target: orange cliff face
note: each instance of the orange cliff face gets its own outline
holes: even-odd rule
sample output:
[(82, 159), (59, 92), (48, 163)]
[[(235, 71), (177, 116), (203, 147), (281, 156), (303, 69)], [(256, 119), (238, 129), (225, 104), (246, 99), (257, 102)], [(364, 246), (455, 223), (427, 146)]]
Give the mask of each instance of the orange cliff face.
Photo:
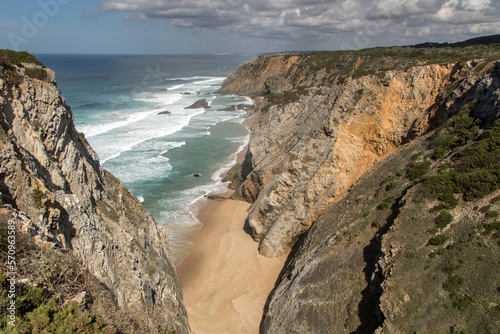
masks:
[(446, 103), (447, 88), (454, 84), (457, 97), (466, 85), (461, 79), (471, 76), (477, 78), (480, 74), (471, 63), (464, 64), (452, 63), (417, 66), (392, 70), (372, 70), (359, 74), (360, 68), (369, 61), (362, 57), (342, 56), (324, 67), (319, 66), (307, 55), (260, 57), (251, 63), (243, 65), (223, 83), (222, 91), (253, 96), (260, 94), (270, 94), (260, 105), (261, 109), (252, 127), (246, 165), (251, 167), (251, 171), (234, 196), (253, 202), (248, 215), (248, 220), (255, 240), (260, 241), (260, 253), (269, 257), (279, 256), (291, 248), (302, 234), (308, 229), (326, 207), (338, 199), (362, 176), (372, 167), (402, 145), (428, 130), (431, 126), (447, 117), (443, 108)]

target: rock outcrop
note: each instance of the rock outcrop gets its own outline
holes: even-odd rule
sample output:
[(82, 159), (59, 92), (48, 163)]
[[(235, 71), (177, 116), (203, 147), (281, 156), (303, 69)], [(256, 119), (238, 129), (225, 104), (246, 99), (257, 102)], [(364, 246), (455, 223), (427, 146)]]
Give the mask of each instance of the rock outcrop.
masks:
[(209, 109), (210, 107), (207, 100), (205, 99), (200, 99), (191, 105), (185, 108), (186, 109), (198, 109), (200, 108)]
[[(141, 205), (117, 178), (101, 168), (98, 158), (85, 139), (74, 127), (72, 113), (57, 88), (51, 70), (38, 67), (36, 76), (28, 75), (28, 68), (8, 65), (4, 62), (1, 67), (0, 91), (0, 188), (3, 205), (9, 205), (17, 215), (25, 217), (25, 228), (41, 242), (50, 243), (53, 247), (69, 249), (89, 271), (108, 287), (115, 297), (119, 307), (133, 316), (142, 318), (151, 331), (175, 331), (182, 334), (190, 332), (179, 283), (169, 251), (166, 232)], [(44, 70), (49, 75), (42, 75)]]

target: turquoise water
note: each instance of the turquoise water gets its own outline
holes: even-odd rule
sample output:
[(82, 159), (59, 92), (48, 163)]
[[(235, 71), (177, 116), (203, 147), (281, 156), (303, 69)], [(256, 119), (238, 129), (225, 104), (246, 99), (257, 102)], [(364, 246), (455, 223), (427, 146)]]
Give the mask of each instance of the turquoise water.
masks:
[[(197, 211), (205, 200), (204, 195), (213, 192), (223, 192), (228, 188), (221, 181), (220, 175), (234, 164), (237, 151), (242, 149), (248, 141), (248, 133), (242, 122), (247, 116), (244, 111), (230, 112), (220, 110), (234, 104), (252, 104), (248, 98), (214, 94), (221, 85), (223, 79), (241, 63), (251, 59), (239, 56), (117, 56), (79, 55), (36, 55), (44, 64), (55, 71), (58, 86), (74, 114), (77, 130), (83, 133), (99, 156), (102, 166), (120, 179), (142, 203), (143, 205), (168, 232), (171, 251), (178, 263), (192, 250), (193, 246), (189, 239), (198, 232), (201, 226), (196, 217)], [(184, 109), (200, 99), (207, 99), (211, 109)], [(158, 114), (167, 111), (171, 114)]]

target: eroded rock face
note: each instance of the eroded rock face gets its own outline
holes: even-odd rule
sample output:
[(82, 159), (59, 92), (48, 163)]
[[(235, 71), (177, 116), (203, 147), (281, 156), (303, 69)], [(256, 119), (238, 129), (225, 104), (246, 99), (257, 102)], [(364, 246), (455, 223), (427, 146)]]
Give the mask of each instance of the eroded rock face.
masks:
[(73, 251), (87, 269), (109, 287), (117, 299), (119, 306), (144, 319), (152, 328), (174, 330), (180, 333), (190, 333), (179, 283), (168, 248), (167, 234), (142, 207), (136, 198), (123, 186), (119, 180), (101, 168), (98, 158), (83, 136), (75, 130), (72, 114), (56, 86), (54, 80), (42, 81), (24, 76), (22, 82), (15, 85), (1, 77), (0, 82), (0, 189), (3, 202), (24, 213), (30, 219), (29, 230), (36, 234), (36, 238)]
[[(440, 202), (436, 200), (422, 200), (418, 181), (412, 181), (405, 177), (405, 170), (415, 162), (430, 161), (429, 175), (434, 175), (457, 164), (453, 155), (461, 150), (447, 152), (450, 156), (435, 160), (430, 159), (432, 152), (431, 140), (441, 134), (431, 131), (398, 148), (366, 173), (342, 196), (326, 208), (297, 244), (287, 262), (269, 299), (261, 327), (261, 333), (421, 333), (458, 331), (469, 332), (496, 331), (500, 326), (497, 313), (500, 300), (497, 289), (499, 281), (497, 256), (500, 232), (485, 231), (484, 226), (493, 226), (495, 218), (487, 218), (483, 212), (499, 210), (500, 189), (469, 201), (460, 200), (456, 207), (448, 208), (453, 220), (445, 227), (437, 228), (436, 218), (439, 210), (434, 209)], [(500, 116), (500, 62), (492, 72), (463, 78), (453, 91), (448, 89), (443, 112), (472, 111), (471, 116), (481, 118), (483, 124), (490, 124)], [(429, 240), (437, 235), (444, 235), (447, 241), (439, 246)], [(464, 145), (474, 145), (474, 140)]]
[[(261, 104), (261, 110), (252, 126), (247, 161), (243, 165), (251, 170), (235, 195), (253, 202), (248, 218), (255, 239), (259, 241), (261, 254), (271, 257), (279, 255), (292, 247), (299, 238), (326, 207), (344, 194), (346, 190), (374, 165), (405, 142), (423, 133), (433, 125), (446, 118), (444, 94), (444, 89), (464, 76), (474, 75), (474, 63), (458, 64), (454, 63), (412, 67), (405, 70), (392, 70), (360, 77), (348, 76), (328, 85), (323, 84), (326, 71), (322, 69), (309, 72), (301, 70), (303, 60), (298, 56), (258, 57), (254, 62), (243, 65), (224, 82), (222, 91), (242, 94), (247, 90), (248, 95), (254, 96), (265, 93), (277, 96), (288, 89), (289, 103), (266, 103), (270, 97)], [(362, 60), (355, 61), (358, 67)], [(263, 70), (259, 75), (257, 69)]]

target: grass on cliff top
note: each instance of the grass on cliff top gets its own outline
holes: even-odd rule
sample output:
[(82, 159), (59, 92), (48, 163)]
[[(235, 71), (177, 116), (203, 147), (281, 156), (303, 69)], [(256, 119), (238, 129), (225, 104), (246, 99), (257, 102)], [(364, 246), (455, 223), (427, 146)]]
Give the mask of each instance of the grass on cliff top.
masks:
[(409, 66), (423, 65), (472, 60), (478, 59), (493, 60), (500, 59), (500, 43), (495, 44), (467, 46), (463, 47), (417, 47), (413, 46), (393, 47), (378, 47), (360, 50), (308, 52), (300, 55), (305, 65), (312, 71), (317, 71), (321, 69), (341, 69), (347, 64), (349, 59), (360, 60), (371, 65), (372, 70), (404, 69)]
[(37, 59), (32, 55), (24, 51), (18, 52), (6, 49), (0, 49), (0, 68), (3, 68), (2, 78), (11, 86), (16, 87), (24, 80), (24, 76), (20, 75), (16, 67), (24, 67), (21, 63), (29, 63), (41, 66), (41, 68), (24, 68), (24, 74), (31, 78), (43, 81), (47, 81), (48, 75), (45, 66)]
[(32, 55), (25, 51), (16, 52), (16, 51), (5, 49), (0, 49), (0, 65), (2, 65), (2, 58), (4, 62), (6, 60), (7, 60), (11, 63), (10, 64), (19, 66), (23, 63), (32, 63), (36, 65), (43, 66), (44, 66), (36, 57)]
[[(379, 47), (361, 50), (345, 51), (330, 51), (310, 52), (286, 55), (282, 57), (298, 56), (297, 67), (302, 70), (295, 72), (295, 67), (291, 67), (283, 76), (292, 83), (292, 89), (286, 92), (271, 92), (266, 97), (266, 103), (262, 109), (265, 113), (273, 104), (281, 106), (298, 101), (300, 97), (308, 92), (307, 88), (313, 85), (314, 87), (325, 86), (342, 85), (350, 78), (356, 79), (368, 75), (376, 75), (383, 79), (385, 72), (392, 70), (405, 71), (413, 67), (434, 64), (441, 64), (455, 62), (463, 62), (473, 60), (480, 60), (478, 69), (483, 69), (490, 61), (500, 60), (500, 44), (492, 44), (488, 45), (477, 45), (461, 47), (448, 46), (432, 47), (409, 46), (405, 47)], [(313, 79), (318, 75), (322, 79), (319, 83)]]

